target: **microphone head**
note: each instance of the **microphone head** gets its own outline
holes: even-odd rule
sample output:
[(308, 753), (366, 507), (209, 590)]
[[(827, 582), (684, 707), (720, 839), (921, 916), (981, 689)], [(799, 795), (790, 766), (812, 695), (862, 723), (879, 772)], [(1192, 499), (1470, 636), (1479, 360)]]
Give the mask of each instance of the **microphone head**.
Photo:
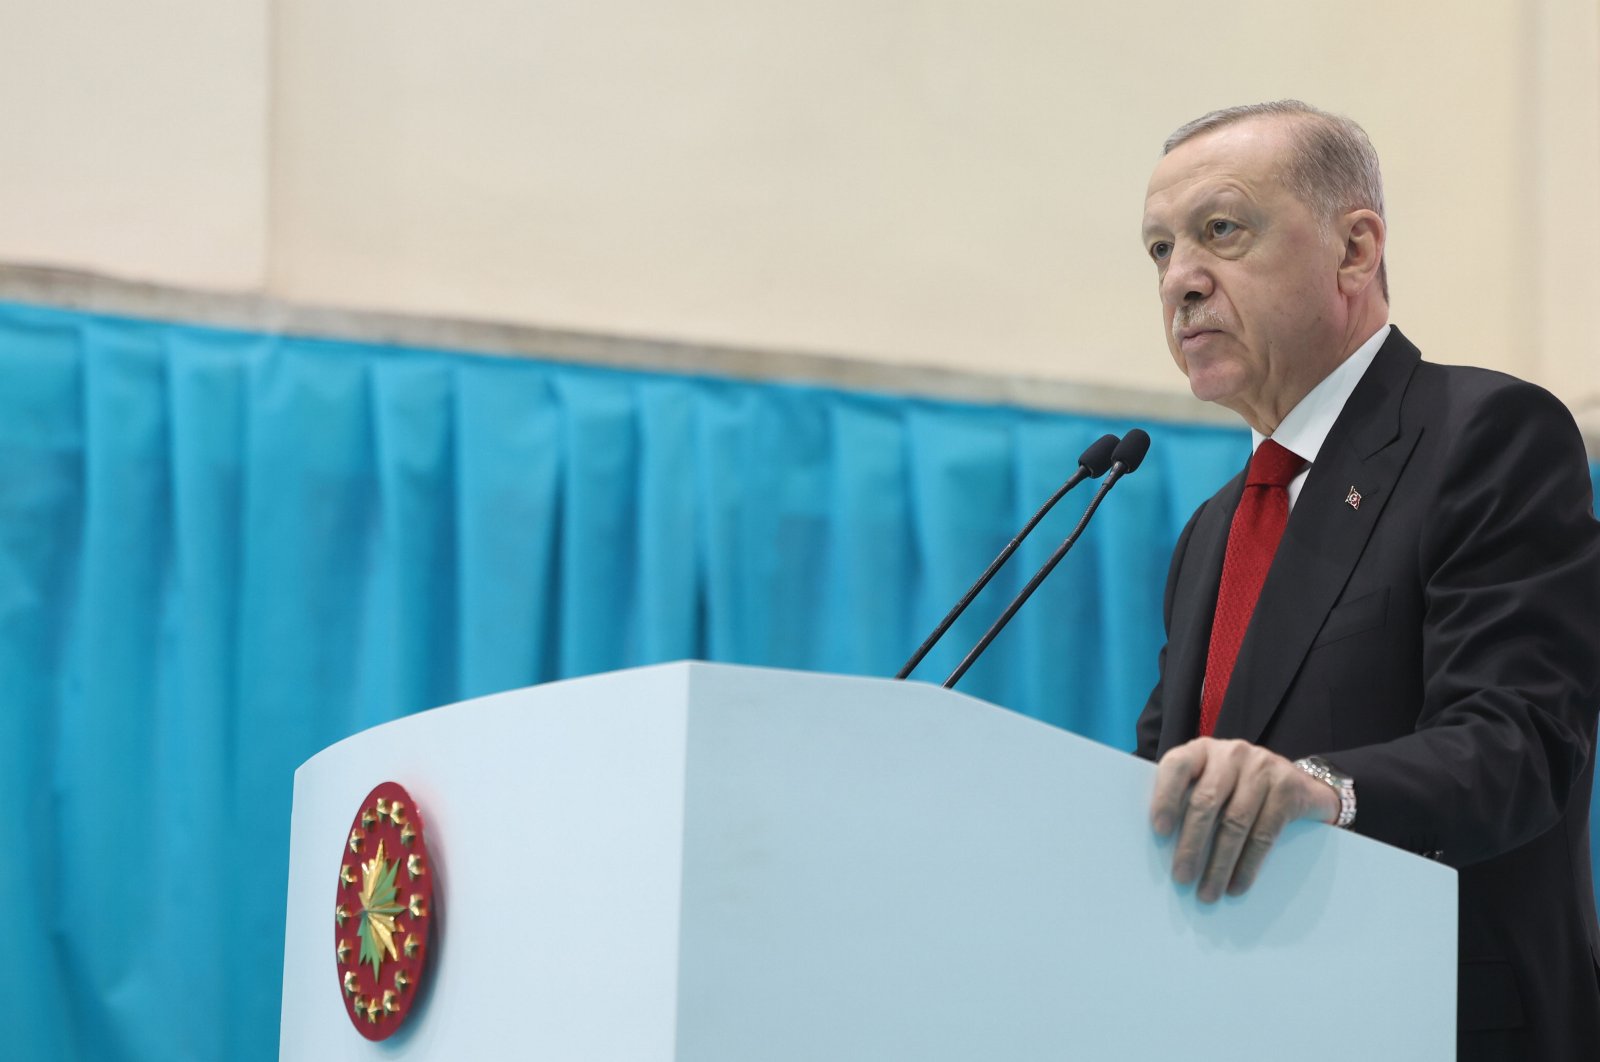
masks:
[(1117, 436), (1108, 433), (1102, 436), (1085, 450), (1079, 458), (1079, 465), (1093, 478), (1099, 478), (1109, 469), (1113, 459), (1113, 454), (1119, 443)]
[(1140, 466), (1148, 451), (1150, 444), (1150, 439), (1147, 433), (1141, 429), (1135, 428), (1129, 431), (1116, 446), (1112, 456), (1112, 464), (1121, 464), (1124, 475), (1134, 472)]

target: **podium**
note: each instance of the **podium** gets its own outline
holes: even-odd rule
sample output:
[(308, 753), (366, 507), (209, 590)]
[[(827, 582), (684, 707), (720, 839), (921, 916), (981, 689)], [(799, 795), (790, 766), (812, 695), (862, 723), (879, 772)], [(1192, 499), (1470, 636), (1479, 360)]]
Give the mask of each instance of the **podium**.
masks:
[[(280, 1050), (283, 1060), (467, 1059), (632, 1062), (845, 1062), (855, 1060), (1271, 1059), (1330, 1050), (1345, 1058), (1454, 1059), (1457, 914), (1454, 870), (1344, 831), (1306, 822), (1287, 829), (1249, 894), (1206, 906), (1169, 880), (1171, 844), (1154, 836), (1146, 820), (1153, 765), (960, 693), (916, 683), (680, 662), (511, 691), (406, 717), (343, 740), (309, 759), (295, 774)], [(340, 997), (331, 937), (336, 878), (351, 816), (371, 787), (388, 779), (406, 786), (423, 816), (436, 879), (430, 967), (410, 1019), (389, 1041), (369, 1043), (351, 1027)]]

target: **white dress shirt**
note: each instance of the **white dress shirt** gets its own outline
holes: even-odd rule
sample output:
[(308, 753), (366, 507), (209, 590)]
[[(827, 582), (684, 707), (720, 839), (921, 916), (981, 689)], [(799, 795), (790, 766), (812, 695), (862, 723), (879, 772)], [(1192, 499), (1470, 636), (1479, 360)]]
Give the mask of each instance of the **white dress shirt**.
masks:
[[(1306, 460), (1307, 464), (1287, 487), (1289, 505), (1292, 511), (1306, 477), (1335, 421), (1391, 331), (1391, 325), (1385, 324), (1316, 386), (1287, 414), (1271, 437), (1282, 446)], [(1252, 453), (1266, 437), (1252, 429)]]

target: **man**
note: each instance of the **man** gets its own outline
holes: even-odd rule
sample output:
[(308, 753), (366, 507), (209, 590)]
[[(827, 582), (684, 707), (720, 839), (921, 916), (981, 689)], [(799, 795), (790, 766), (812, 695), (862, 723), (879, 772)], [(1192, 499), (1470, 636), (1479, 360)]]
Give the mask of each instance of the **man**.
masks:
[[(1176, 131), (1148, 184), (1143, 232), (1157, 270), (1171, 353), (1197, 397), (1232, 408), (1250, 425), (1256, 446), (1251, 465), (1194, 513), (1175, 548), (1164, 605), (1168, 635), (1159, 680), (1138, 722), (1138, 753), (1160, 761), (1150, 817), (1156, 832), (1177, 835), (1172, 876), (1208, 902), (1250, 886), (1282, 826), (1299, 817), (1335, 823), (1459, 868), (1459, 1057), (1463, 1059), (1600, 1060), (1600, 945), (1590, 875), (1588, 816), (1600, 681), (1600, 541), (1581, 438), (1567, 410), (1543, 390), (1496, 372), (1431, 364), (1389, 323), (1382, 190), (1375, 153), (1359, 126), (1292, 100), (1215, 112)], [(1339, 1007), (1339, 985), (1326, 985), (1329, 1008)]]

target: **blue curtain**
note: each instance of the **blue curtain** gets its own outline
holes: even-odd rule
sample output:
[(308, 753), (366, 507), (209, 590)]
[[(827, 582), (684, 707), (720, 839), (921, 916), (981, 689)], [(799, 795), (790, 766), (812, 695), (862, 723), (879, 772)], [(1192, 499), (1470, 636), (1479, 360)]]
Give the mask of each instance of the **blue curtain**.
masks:
[[(429, 706), (561, 677), (682, 658), (888, 675), (1069, 469), (1086, 443), (1125, 421), (806, 387), (617, 371), (390, 346), (287, 338), (0, 303), (0, 768), (1, 1054), (20, 1060), (263, 1060), (275, 1058), (292, 770), (319, 748), (364, 728)], [(971, 693), (1123, 748), (1153, 677), (1167, 556), (1188, 513), (1246, 458), (1244, 431), (1158, 423), (1146, 467), (1118, 487), (1068, 561), (961, 684)], [(939, 680), (1082, 511), (1086, 489), (1064, 504), (918, 674)]]

